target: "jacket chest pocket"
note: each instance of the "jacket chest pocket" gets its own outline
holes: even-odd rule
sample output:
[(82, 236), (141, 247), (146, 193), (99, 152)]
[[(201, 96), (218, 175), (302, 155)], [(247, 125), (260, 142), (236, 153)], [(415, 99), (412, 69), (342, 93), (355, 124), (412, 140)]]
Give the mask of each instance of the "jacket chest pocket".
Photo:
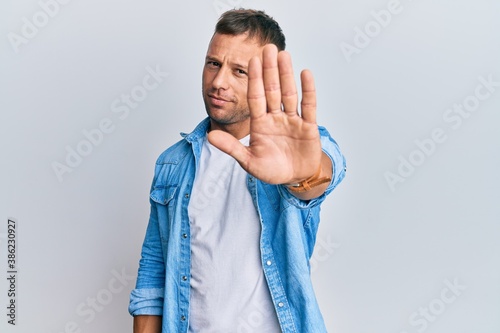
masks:
[(162, 242), (167, 242), (169, 236), (169, 232), (172, 228), (172, 224), (174, 220), (175, 213), (175, 209), (176, 195), (178, 187), (177, 185), (159, 185), (154, 187), (150, 195), (151, 200), (156, 203), (156, 210), (157, 216)]
[(168, 206), (170, 203), (174, 197), (178, 187), (177, 185), (158, 185), (153, 188), (153, 190), (150, 195), (151, 199), (158, 204)]

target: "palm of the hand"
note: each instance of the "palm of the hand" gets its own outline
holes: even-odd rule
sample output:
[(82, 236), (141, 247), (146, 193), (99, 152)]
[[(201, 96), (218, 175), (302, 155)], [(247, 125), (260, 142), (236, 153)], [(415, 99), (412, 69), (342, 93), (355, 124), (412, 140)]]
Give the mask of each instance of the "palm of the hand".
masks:
[(250, 144), (247, 148), (247, 159), (239, 162), (243, 168), (256, 177), (266, 182), (275, 184), (295, 182), (309, 177), (317, 170), (321, 157), (321, 150), (317, 125), (313, 123), (306, 123), (299, 115), (290, 116), (282, 112), (278, 113), (268, 113), (256, 119), (252, 119), (250, 131)]

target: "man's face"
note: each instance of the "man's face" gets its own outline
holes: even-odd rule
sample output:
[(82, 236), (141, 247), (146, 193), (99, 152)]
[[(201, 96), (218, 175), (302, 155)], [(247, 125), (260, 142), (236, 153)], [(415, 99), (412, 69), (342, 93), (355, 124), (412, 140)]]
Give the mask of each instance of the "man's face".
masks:
[(208, 48), (203, 71), (202, 82), (202, 90), (205, 106), (207, 113), (211, 119), (212, 129), (228, 129), (236, 125), (236, 127), (245, 126), (249, 119), (249, 112), (247, 100), (248, 72), (248, 62), (252, 57), (261, 55), (263, 47), (254, 39), (247, 39), (247, 34), (243, 34), (235, 36), (216, 33), (213, 37)]

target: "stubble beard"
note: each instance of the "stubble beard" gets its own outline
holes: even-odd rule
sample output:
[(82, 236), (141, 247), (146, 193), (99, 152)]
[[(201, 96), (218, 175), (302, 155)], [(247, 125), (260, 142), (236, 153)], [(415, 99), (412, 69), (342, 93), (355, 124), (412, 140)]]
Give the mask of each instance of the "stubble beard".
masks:
[(214, 107), (211, 108), (210, 104), (208, 100), (208, 95), (204, 92), (203, 97), (206, 111), (208, 115), (212, 121), (223, 126), (231, 125), (242, 122), (249, 118), (250, 114), (248, 108), (243, 107), (245, 106), (238, 105), (238, 101), (232, 99), (230, 104), (233, 104), (231, 109), (220, 108)]

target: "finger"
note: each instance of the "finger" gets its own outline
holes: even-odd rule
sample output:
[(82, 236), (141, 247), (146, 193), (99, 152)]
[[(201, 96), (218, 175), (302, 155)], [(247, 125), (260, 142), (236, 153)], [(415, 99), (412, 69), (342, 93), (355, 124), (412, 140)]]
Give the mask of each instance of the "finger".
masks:
[(248, 105), (250, 113), (250, 117), (254, 119), (266, 114), (266, 102), (264, 86), (263, 82), (262, 69), (262, 64), (259, 57), (254, 57), (249, 61), (248, 78), (248, 84), (247, 97)]
[(235, 159), (245, 168), (248, 163), (249, 154), (248, 150), (240, 141), (230, 134), (226, 132), (219, 130), (213, 130), (208, 133), (208, 139), (211, 144), (225, 153), (231, 156)]
[(283, 51), (278, 53), (278, 64), (280, 80), (281, 90), (281, 98), (284, 110), (287, 114), (292, 115), (297, 115), (297, 110), (298, 102), (297, 91), (294, 77), (293, 72), (293, 68), (290, 53)]
[(275, 112), (281, 112), (281, 95), (280, 80), (278, 64), (278, 51), (276, 46), (272, 44), (269, 44), (264, 47), (263, 52), (263, 62), (262, 66), (263, 70), (264, 84), (265, 94), (267, 102), (267, 111), (272, 113)]
[(304, 121), (312, 123), (316, 123), (316, 93), (313, 75), (309, 70), (304, 70), (301, 74), (302, 97), (301, 104), (301, 115)]

